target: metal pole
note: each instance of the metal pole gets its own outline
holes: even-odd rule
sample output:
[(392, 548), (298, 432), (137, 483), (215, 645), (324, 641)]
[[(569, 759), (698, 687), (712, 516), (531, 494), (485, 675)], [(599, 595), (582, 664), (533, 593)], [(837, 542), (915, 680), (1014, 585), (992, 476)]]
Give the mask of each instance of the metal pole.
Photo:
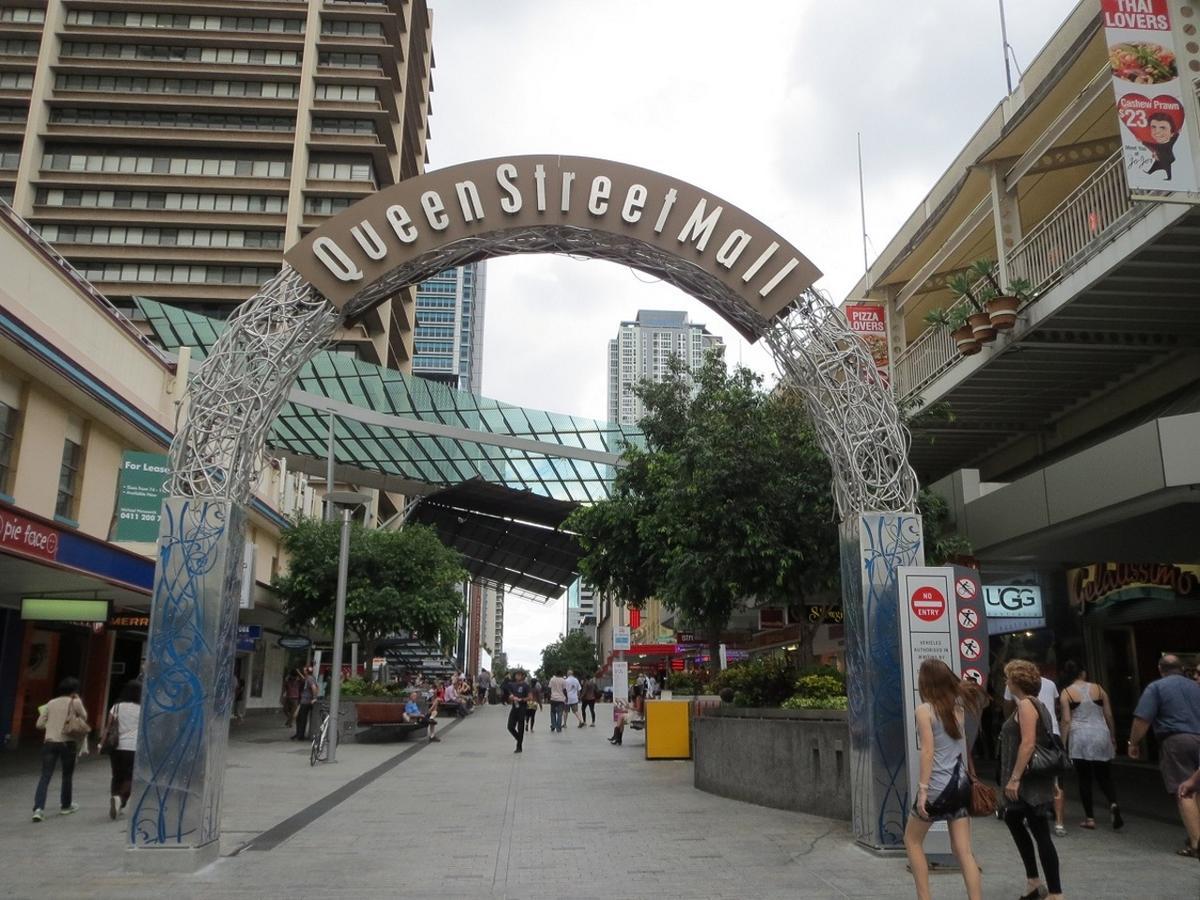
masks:
[(335, 762), (339, 735), (338, 718), (341, 688), (341, 675), (343, 651), (350, 534), (352, 509), (343, 507), (336, 595), (335, 620), (330, 687), (330, 703), (329, 762)]
[(1007, 38), (1006, 22), (1005, 13), (1004, 0), (999, 0), (999, 6), (1003, 48), (1008, 95), (1012, 94), (1013, 88), (1009, 55), (1009, 44)]
[(863, 174), (861, 142), (861, 133), (857, 134), (858, 172), (860, 196), (860, 216), (862, 235), (864, 270), (864, 282), (866, 289), (870, 290), (866, 224), (865, 217), (865, 196)]
[(334, 490), (334, 475), (335, 451), (334, 447), (336, 418), (334, 412), (330, 409), (329, 418), (326, 469), (326, 498), (325, 521), (330, 522), (334, 521), (334, 504), (327, 498)]

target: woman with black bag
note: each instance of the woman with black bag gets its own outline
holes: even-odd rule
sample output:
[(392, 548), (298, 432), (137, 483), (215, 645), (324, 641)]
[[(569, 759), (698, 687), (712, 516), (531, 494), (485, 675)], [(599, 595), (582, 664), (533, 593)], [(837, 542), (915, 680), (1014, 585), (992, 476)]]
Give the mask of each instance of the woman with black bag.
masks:
[(1016, 708), (1001, 730), (1001, 773), (1008, 775), (1004, 791), (1004, 817), (1025, 867), (1027, 879), (1026, 891), (1020, 900), (1036, 900), (1043, 890), (1037, 863), (1040, 857), (1048, 900), (1062, 900), (1058, 855), (1051, 836), (1051, 821), (1054, 816), (1055, 779), (1061, 769), (1071, 767), (1061, 743), (1053, 734), (1050, 722), (1050, 713), (1037, 699), (1041, 684), (1041, 674), (1033, 663), (1014, 659), (1005, 666), (1005, 675), (1009, 689), (1016, 702)]
[(119, 701), (110, 709), (104, 733), (102, 750), (109, 754), (111, 771), (109, 817), (114, 820), (126, 806), (131, 794), (135, 756), (140, 719), (141, 683), (135, 680), (124, 685)]
[(960, 865), (969, 900), (982, 900), (982, 890), (980, 870), (972, 851), (969, 819), (972, 793), (967, 742), (967, 706), (976, 703), (974, 683), (961, 681), (942, 660), (925, 659), (918, 671), (918, 689), (922, 702), (915, 711), (920, 760), (916, 799), (906, 825), (904, 840), (918, 900), (930, 900), (928, 863), (923, 848), (924, 839), (934, 821), (947, 821), (952, 849)]

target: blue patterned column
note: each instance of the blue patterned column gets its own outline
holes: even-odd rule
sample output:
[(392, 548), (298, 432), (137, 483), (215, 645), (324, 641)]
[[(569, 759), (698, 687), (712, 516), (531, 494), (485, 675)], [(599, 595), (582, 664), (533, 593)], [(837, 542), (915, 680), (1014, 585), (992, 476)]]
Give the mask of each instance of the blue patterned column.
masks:
[(244, 551), (245, 514), (241, 507), (227, 501), (198, 500), (172, 496), (164, 500), (143, 691), (133, 793), (129, 803), (130, 843), (138, 858), (138, 868), (194, 869), (216, 858), (220, 828), (220, 807), (233, 689), (232, 679)]
[(843, 603), (846, 629), (853, 829), (858, 842), (878, 850), (901, 849), (908, 796), (899, 630), (897, 568), (924, 564), (922, 525), (920, 515), (908, 513), (867, 513), (841, 523), (841, 556)]

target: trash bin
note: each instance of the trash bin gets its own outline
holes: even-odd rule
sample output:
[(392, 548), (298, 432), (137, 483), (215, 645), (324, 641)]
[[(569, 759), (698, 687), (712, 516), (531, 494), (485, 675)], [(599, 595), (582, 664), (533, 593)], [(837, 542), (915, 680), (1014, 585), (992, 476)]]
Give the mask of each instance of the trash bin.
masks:
[(685, 700), (653, 700), (645, 703), (645, 759), (691, 759), (690, 726), (690, 702)]

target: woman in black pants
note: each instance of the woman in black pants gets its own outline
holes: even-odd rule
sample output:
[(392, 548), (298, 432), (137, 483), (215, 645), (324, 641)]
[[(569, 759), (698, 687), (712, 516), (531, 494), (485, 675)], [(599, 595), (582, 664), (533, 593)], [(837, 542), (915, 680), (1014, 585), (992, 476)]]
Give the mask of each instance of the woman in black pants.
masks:
[(1040, 672), (1031, 662), (1015, 660), (1005, 665), (1005, 674), (1010, 691), (1016, 701), (1016, 710), (1001, 728), (1001, 777), (1008, 776), (1004, 791), (1004, 817), (1026, 870), (1027, 887), (1020, 900), (1036, 900), (1042, 888), (1037, 865), (1039, 857), (1045, 876), (1048, 900), (1059, 900), (1062, 896), (1058, 857), (1051, 835), (1055, 791), (1054, 776), (1029, 773), (1025, 770), (1039, 741), (1045, 742), (1051, 730), (1050, 713), (1037, 699), (1041, 684)]

